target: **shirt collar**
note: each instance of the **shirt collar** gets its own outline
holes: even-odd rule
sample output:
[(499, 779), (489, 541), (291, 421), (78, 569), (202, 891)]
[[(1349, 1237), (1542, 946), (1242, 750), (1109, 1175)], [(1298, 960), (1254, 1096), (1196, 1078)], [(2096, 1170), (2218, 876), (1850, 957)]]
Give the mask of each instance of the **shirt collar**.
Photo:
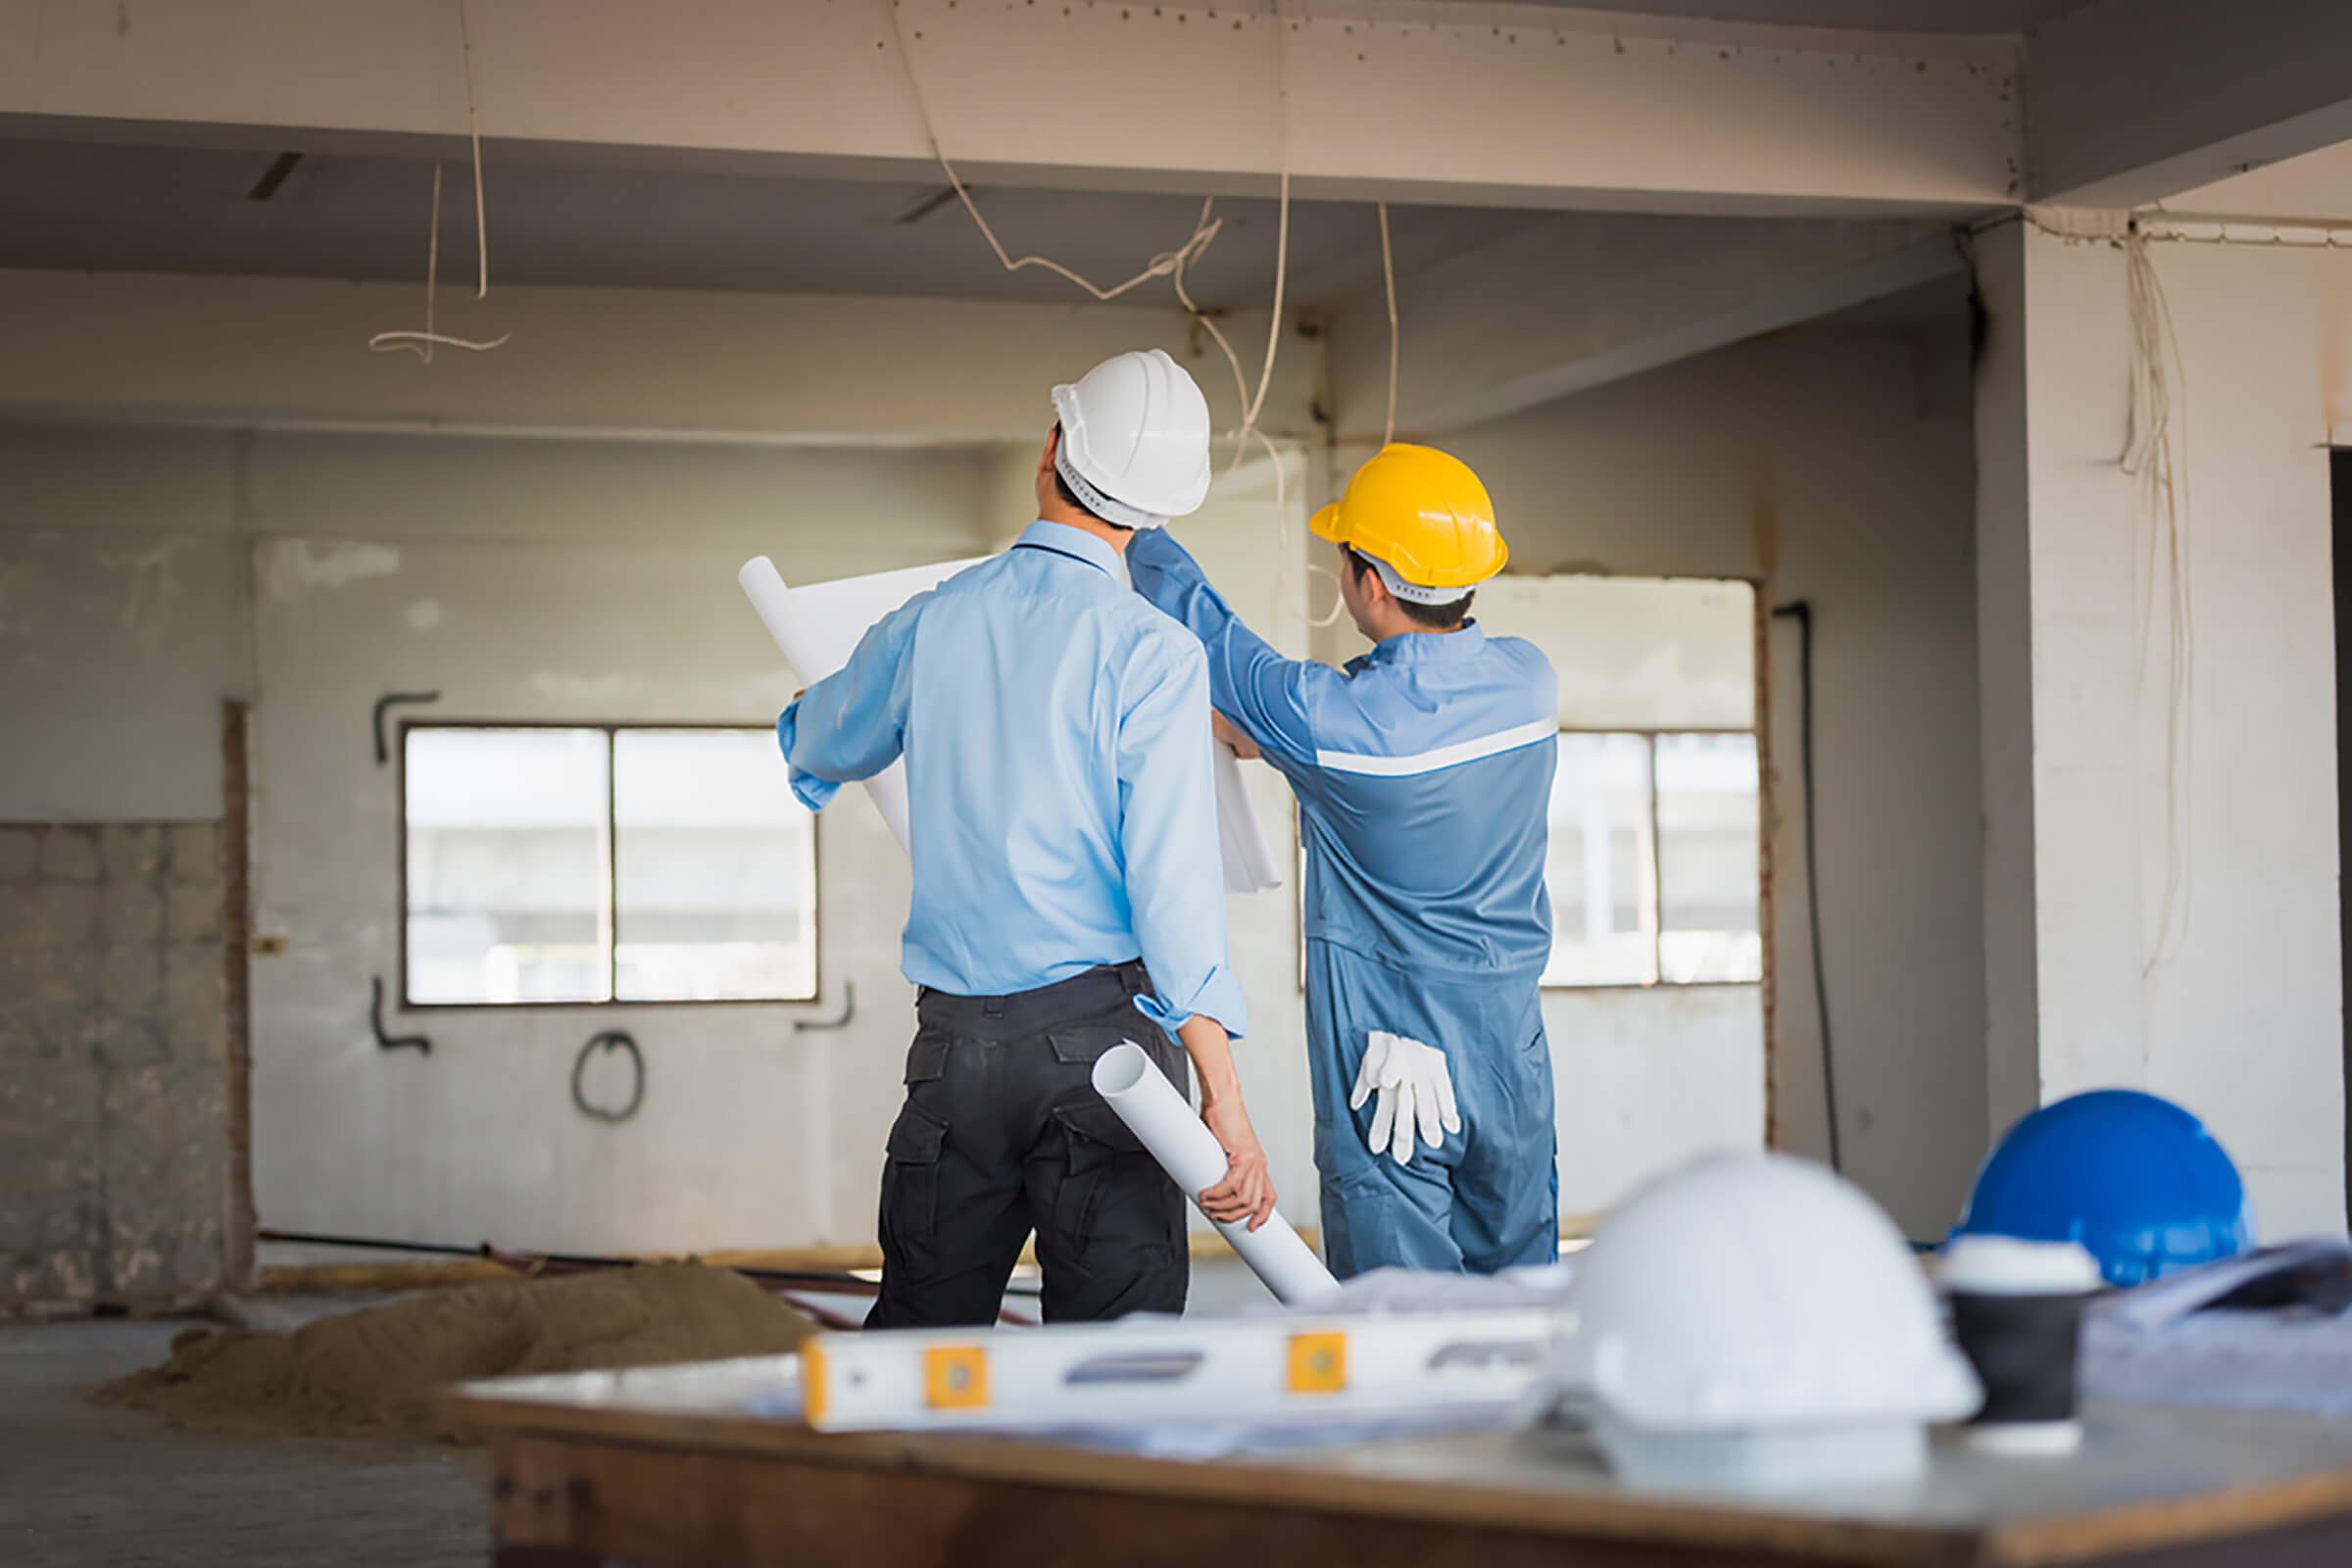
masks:
[(1096, 535), (1071, 525), (1040, 519), (1031, 523), (1016, 540), (1013, 548), (1035, 548), (1069, 557), (1094, 566), (1116, 580), (1124, 576), (1120, 553)]
[(1487, 640), (1476, 618), (1470, 618), (1456, 631), (1442, 633), (1399, 632), (1383, 640), (1364, 658), (1372, 663), (1444, 662), (1475, 658), (1483, 649)]

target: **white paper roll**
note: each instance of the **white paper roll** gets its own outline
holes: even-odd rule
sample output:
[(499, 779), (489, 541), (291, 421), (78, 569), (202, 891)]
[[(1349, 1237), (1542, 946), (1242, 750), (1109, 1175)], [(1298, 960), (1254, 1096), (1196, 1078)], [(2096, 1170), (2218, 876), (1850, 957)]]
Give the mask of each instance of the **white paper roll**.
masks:
[(780, 651), (791, 639), (787, 586), (768, 557), (759, 556), (747, 561), (739, 570), (739, 584)]
[[(975, 562), (959, 561), (794, 589), (787, 585), (769, 559), (763, 556), (747, 561), (738, 572), (739, 583), (774, 642), (803, 683), (813, 683), (843, 668), (867, 629), (882, 616)], [(862, 784), (903, 849), (908, 844), (908, 802), (903, 762), (897, 762)]]
[(1220, 843), (1221, 867), (1228, 893), (1256, 894), (1281, 887), (1283, 878), (1248, 798), (1236, 752), (1221, 742), (1213, 746), (1213, 779)]
[[(1197, 1203), (1200, 1193), (1224, 1181), (1229, 1163), (1216, 1139), (1140, 1045), (1123, 1043), (1099, 1058), (1092, 1072), (1093, 1086), (1187, 1196)], [(1336, 1280), (1278, 1211), (1252, 1234), (1244, 1222), (1210, 1221), (1274, 1295), (1285, 1303), (1298, 1303), (1338, 1288)]]

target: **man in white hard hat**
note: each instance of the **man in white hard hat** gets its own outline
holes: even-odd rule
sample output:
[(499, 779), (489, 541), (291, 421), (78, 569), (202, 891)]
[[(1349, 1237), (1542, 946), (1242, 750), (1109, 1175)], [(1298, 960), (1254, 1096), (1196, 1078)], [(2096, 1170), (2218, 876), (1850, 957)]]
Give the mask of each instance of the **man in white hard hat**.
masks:
[(1090, 1085), (1093, 1062), (1123, 1040), (1136, 1040), (1181, 1087), (1188, 1057), (1202, 1086), (1202, 1117), (1230, 1157), (1226, 1180), (1199, 1197), (1212, 1218), (1262, 1223), (1275, 1202), (1263, 1153), (1246, 1113), (1228, 1044), (1245, 1026), (1243, 998), (1230, 968), (1212, 782), (1207, 666), (1200, 641), (1127, 591), (1121, 560), (1132, 534), (1197, 509), (1209, 486), (1208, 415), (1198, 386), (1165, 353), (1120, 354), (1053, 393), (1058, 419), (1036, 467), (1037, 517), (1010, 550), (909, 601), (868, 631), (846, 668), (804, 692), (778, 721), (796, 791), (811, 806), (906, 758), (913, 884), (902, 967), (920, 992), (904, 1106), (889, 1136), (879, 1210), (885, 1272), (868, 1327), (990, 1324), (1024, 1241), (1035, 1231), (1050, 1322), (1182, 1309), (1189, 1276), (1182, 1195)]

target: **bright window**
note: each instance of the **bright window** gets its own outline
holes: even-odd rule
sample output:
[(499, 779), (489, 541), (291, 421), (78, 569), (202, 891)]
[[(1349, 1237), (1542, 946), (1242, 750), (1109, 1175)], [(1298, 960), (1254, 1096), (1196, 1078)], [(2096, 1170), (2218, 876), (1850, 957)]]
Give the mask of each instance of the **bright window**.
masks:
[(404, 733), (405, 997), (411, 1005), (798, 1001), (817, 995), (813, 818), (792, 798), (767, 728), (416, 726)]
[(1759, 788), (1755, 739), (1751, 733), (1632, 732), (1563, 732), (1551, 800), (1547, 880), (1554, 924), (1553, 952), (1542, 983), (1559, 987), (1755, 982), (1761, 978)]

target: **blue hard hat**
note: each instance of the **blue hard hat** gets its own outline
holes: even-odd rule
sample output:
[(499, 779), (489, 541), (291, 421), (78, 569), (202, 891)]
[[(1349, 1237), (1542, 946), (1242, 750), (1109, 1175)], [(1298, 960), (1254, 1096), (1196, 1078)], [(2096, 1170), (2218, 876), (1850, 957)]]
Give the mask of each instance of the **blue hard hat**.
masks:
[(2078, 1242), (2095, 1256), (2108, 1283), (2121, 1289), (2147, 1283), (2174, 1271), (2244, 1253), (2253, 1246), (2252, 1218), (2242, 1179), (2230, 1158), (2196, 1116), (2169, 1101), (2143, 1092), (2117, 1089), (2078, 1094), (2026, 1115), (1997, 1142), (1979, 1172), (1969, 1202), (1952, 1234)]

